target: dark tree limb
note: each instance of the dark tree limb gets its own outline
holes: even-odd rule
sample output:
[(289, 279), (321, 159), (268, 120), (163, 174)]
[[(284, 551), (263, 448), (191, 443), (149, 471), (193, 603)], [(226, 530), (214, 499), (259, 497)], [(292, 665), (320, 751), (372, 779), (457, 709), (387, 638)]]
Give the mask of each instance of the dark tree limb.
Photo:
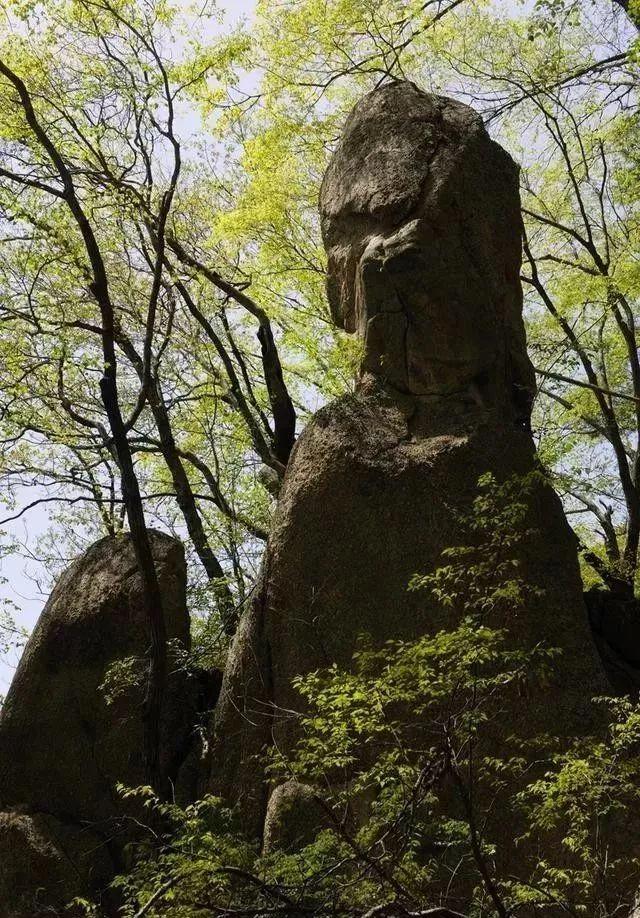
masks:
[(284, 380), (282, 368), (269, 317), (263, 309), (248, 295), (189, 253), (174, 236), (168, 236), (168, 245), (181, 263), (195, 270), (204, 277), (215, 287), (241, 306), (257, 319), (259, 324), (258, 337), (261, 347), (263, 370), (271, 407), (274, 425), (273, 446), (274, 455), (282, 465), (286, 465), (295, 440), (296, 412)]
[(0, 72), (16, 91), (29, 128), (55, 168), (62, 185), (62, 196), (80, 232), (91, 267), (92, 277), (90, 289), (100, 309), (104, 366), (100, 389), (120, 467), (122, 491), (135, 555), (144, 585), (146, 615), (150, 634), (151, 656), (143, 708), (145, 769), (148, 781), (160, 790), (159, 753), (162, 706), (167, 667), (166, 634), (161, 595), (145, 519), (141, 496), (119, 401), (115, 344), (115, 319), (106, 269), (96, 236), (77, 195), (71, 171), (36, 115), (26, 83), (0, 59)]

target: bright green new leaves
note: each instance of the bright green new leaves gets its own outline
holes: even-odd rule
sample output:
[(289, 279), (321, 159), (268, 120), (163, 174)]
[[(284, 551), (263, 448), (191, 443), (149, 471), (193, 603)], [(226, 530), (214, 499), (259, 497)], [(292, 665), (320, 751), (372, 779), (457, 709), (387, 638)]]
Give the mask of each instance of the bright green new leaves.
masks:
[[(50, 0), (37, 7), (5, 2), (9, 27), (0, 52), (26, 81), (38, 116), (70, 166), (80, 201), (87, 208), (108, 269), (110, 288), (122, 330), (138, 351), (144, 339), (154, 251), (151, 232), (170, 183), (177, 140), (182, 163), (167, 228), (195, 260), (247, 292), (269, 318), (301, 429), (306, 413), (352, 387), (359, 360), (359, 342), (332, 327), (324, 290), (325, 261), (317, 215), (318, 185), (353, 101), (385, 79), (410, 78), (426, 89), (454, 94), (482, 111), (493, 134), (522, 162), (525, 221), (535, 278), (527, 255), (523, 270), (530, 349), (541, 376), (534, 424), (543, 459), (554, 473), (583, 540), (597, 548), (610, 570), (631, 578), (637, 553), (626, 534), (640, 516), (637, 481), (626, 487), (637, 445), (632, 332), (638, 294), (636, 69), (628, 54), (633, 25), (609, 4), (506, 7), (467, 0), (445, 4), (355, 1), (258, 3), (252, 25), (225, 29), (221, 10), (122, 0)], [(62, 500), (82, 498), (65, 506), (65, 527), (75, 517), (92, 533), (120, 528), (118, 472), (96, 429), (83, 422), (103, 423), (97, 388), (102, 369), (96, 312), (83, 245), (63, 200), (59, 180), (8, 87), (0, 99), (1, 167), (23, 181), (0, 175), (2, 226), (3, 386), (10, 409), (4, 416), (4, 492), (11, 501), (18, 478), (56, 489)], [(207, 531), (240, 599), (254, 572), (258, 546), (251, 540), (268, 528), (270, 500), (256, 477), (269, 443), (270, 405), (261, 367), (255, 315), (232, 303), (191, 264), (185, 265), (172, 252), (164, 273), (153, 335), (161, 387)], [(170, 476), (153, 443), (155, 422), (145, 407), (138, 420), (136, 462), (150, 510), (163, 526), (185, 535)], [(140, 382), (129, 355), (122, 353), (119, 374), (124, 407), (133, 412)], [(176, 283), (185, 283), (221, 344), (216, 346), (186, 307)], [(589, 387), (584, 354), (594, 368), (601, 394)], [(238, 381), (230, 377), (225, 348)]]
[[(75, 1), (49, 3), (33, 12), (7, 7), (9, 27), (0, 55), (27, 86), (35, 119), (65, 165), (100, 252), (114, 312), (120, 398), (125, 415), (132, 417), (130, 437), (146, 508), (163, 527), (184, 536), (185, 504), (176, 495), (175, 462), (182, 463), (192, 493), (191, 518), (199, 518), (209, 546), (195, 545), (197, 556), (218, 551), (237, 603), (244, 599), (260, 540), (265, 536), (271, 501), (256, 480), (256, 431), (268, 440), (270, 406), (256, 349), (257, 322), (238, 307), (232, 309), (217, 287), (166, 247), (180, 234), (181, 251), (236, 283), (237, 252), (206, 245), (220, 210), (228, 206), (223, 176), (197, 169), (201, 156), (214, 160), (227, 141), (215, 132), (248, 46), (241, 32), (220, 37), (215, 16), (164, 4)], [(2, 482), (5, 499), (19, 511), (25, 485), (47, 490), (47, 504), (65, 508), (57, 514), (54, 556), (73, 554), (100, 531), (115, 534), (123, 523), (118, 465), (107, 430), (99, 388), (103, 368), (101, 319), (93, 288), (93, 272), (62, 175), (7, 79), (2, 81), (0, 108), (1, 309), (4, 333), (2, 340)], [(205, 591), (198, 589), (193, 611), (211, 606)], [(196, 105), (211, 116), (205, 142)], [(141, 399), (141, 387), (153, 386), (153, 399)], [(166, 463), (167, 447), (175, 454), (173, 472)], [(194, 315), (204, 316), (210, 335)]]

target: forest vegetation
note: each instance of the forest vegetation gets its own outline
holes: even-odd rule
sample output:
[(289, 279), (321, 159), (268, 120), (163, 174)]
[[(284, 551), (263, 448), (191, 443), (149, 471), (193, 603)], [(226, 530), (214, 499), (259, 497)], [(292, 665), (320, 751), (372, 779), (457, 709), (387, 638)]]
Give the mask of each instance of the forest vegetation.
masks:
[[(525, 535), (522, 497), (530, 483), (484, 477), (466, 520), (472, 543), (450, 546), (437, 570), (410, 585), (461, 611), (458, 629), (380, 648), (363, 641), (349, 672), (335, 666), (298, 679), (307, 706), (302, 741), (294, 756), (269, 761), (270, 772), (332, 788), (319, 796), (327, 826), (301, 853), (260, 854), (236, 828), (232, 811), (210, 795), (184, 807), (155, 793), (163, 683), (173, 660), (168, 650), (148, 528), (162, 529), (184, 541), (193, 644), (186, 667), (222, 667), (242, 615), (251, 599), (279, 491), (297, 437), (318, 408), (353, 390), (361, 345), (330, 318), (317, 204), (320, 182), (349, 110), (367, 91), (400, 79), (469, 104), (521, 168), (524, 318), (537, 384), (531, 427), (541, 466), (559, 495), (576, 538), (585, 589), (596, 586), (625, 601), (634, 600), (640, 565), (640, 358), (637, 335), (640, 289), (639, 0), (262, 0), (244, 21), (215, 5), (157, 0), (3, 0), (0, 46), (0, 555), (34, 558), (47, 583), (94, 540), (130, 531), (143, 581), (151, 647), (144, 699), (146, 786), (121, 792), (142, 801), (152, 828), (118, 881), (123, 917), (359, 913), (376, 905), (398, 901), (406, 913), (422, 913), (465, 856), (475, 865), (474, 915), (568, 914), (607, 918), (630, 915), (629, 886), (640, 887), (640, 872), (628, 822), (640, 796), (640, 711), (632, 699), (603, 700), (608, 730), (567, 751), (548, 736), (513, 738), (503, 757), (475, 767), (474, 738), (499, 712), (503, 692), (517, 691), (523, 670), (544, 672), (554, 648), (514, 652), (485, 611), (525, 605), (528, 590), (508, 552)], [(467, 801), (518, 775), (543, 751), (550, 768), (518, 792), (518, 832), (546, 851), (529, 877), (493, 877), (477, 814), (457, 822), (439, 812), (436, 786), (446, 769)], [(0, 609), (0, 654), (9, 660), (26, 638), (20, 611), (8, 597)], [(367, 822), (355, 836), (334, 814), (373, 785), (383, 789)], [(415, 748), (410, 729), (446, 702), (451, 712), (446, 730), (427, 748)], [(427, 824), (440, 841), (426, 852), (421, 840)], [(76, 907), (101, 916), (100, 905), (86, 901)], [(342, 770), (354, 775), (345, 785), (334, 779)]]

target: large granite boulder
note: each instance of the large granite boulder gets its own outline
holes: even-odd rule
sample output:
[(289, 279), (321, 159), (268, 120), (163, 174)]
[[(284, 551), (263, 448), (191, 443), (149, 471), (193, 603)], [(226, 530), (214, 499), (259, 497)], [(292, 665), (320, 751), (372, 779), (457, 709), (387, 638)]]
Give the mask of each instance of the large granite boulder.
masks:
[[(406, 590), (413, 574), (433, 571), (441, 562), (443, 549), (461, 542), (459, 517), (470, 509), (480, 475), (490, 471), (499, 482), (537, 468), (529, 424), (535, 377), (526, 352), (520, 283), (521, 229), (517, 166), (487, 134), (478, 115), (458, 102), (425, 94), (410, 83), (394, 83), (370, 93), (354, 108), (323, 181), (320, 204), (323, 234), (329, 257), (329, 298), (335, 321), (363, 337), (364, 357), (356, 391), (316, 413), (294, 448), (286, 473), (254, 603), (242, 621), (226, 669), (212, 737), (209, 789), (237, 802), (247, 830), (268, 841), (274, 825), (286, 836), (276, 807), (281, 798), (291, 811), (294, 794), (269, 787), (261, 758), (270, 745), (285, 753), (294, 746), (301, 700), (291, 685), (294, 677), (333, 663), (349, 666), (359, 635), (367, 632), (377, 646), (390, 639), (410, 638), (457, 625), (456, 614), (424, 593)], [(527, 541), (520, 550), (520, 575), (533, 589), (528, 609), (509, 624), (513, 646), (531, 648), (541, 643), (562, 650), (545, 686), (533, 679), (527, 689), (526, 717), (522, 717), (522, 700), (506, 700), (501, 739), (517, 724), (529, 736), (548, 731), (572, 738), (591, 728), (597, 718), (589, 699), (608, 690), (593, 643), (583, 599), (575, 542), (553, 489), (541, 481), (528, 496)], [(503, 849), (512, 852), (512, 815), (495, 804), (491, 825), (507, 835)]]
[[(129, 535), (98, 541), (61, 575), (27, 644), (0, 715), (0, 812), (0, 849), (14, 847), (25, 852), (19, 871), (13, 859), (0, 859), (0, 888), (13, 888), (17, 904), (37, 890), (44, 904), (57, 903), (70, 887), (69, 872), (76, 877), (76, 895), (105, 878), (104, 857), (118, 859), (124, 806), (117, 784), (134, 787), (144, 784), (142, 698), (149, 640), (143, 601), (143, 586)], [(161, 589), (168, 641), (175, 650), (190, 648), (189, 619), (186, 606), (186, 570), (183, 547), (178, 541), (160, 532), (149, 533)], [(175, 777), (193, 716), (190, 690), (183, 675), (174, 670), (165, 687), (161, 739), (161, 771), (166, 781)], [(0, 918), (12, 913), (7, 896), (0, 899)], [(116, 677), (110, 703), (106, 699), (110, 671)]]

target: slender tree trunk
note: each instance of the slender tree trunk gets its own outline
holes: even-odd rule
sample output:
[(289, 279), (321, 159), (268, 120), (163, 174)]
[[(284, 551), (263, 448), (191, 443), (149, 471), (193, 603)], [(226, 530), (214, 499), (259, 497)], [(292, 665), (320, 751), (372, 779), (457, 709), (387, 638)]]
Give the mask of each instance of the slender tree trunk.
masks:
[(149, 394), (149, 400), (158, 431), (163, 457), (171, 475), (177, 501), (183, 515), (190, 538), (209, 579), (214, 584), (214, 593), (225, 632), (231, 635), (235, 632), (236, 620), (233, 596), (226, 582), (225, 573), (209, 544), (189, 479), (178, 453), (167, 409), (157, 381), (153, 380)]
[(160, 762), (160, 751), (163, 698), (167, 672), (166, 633), (161, 594), (145, 519), (139, 486), (133, 463), (131, 452), (119, 404), (115, 374), (106, 371), (100, 382), (101, 393), (113, 437), (121, 474), (121, 485), (134, 551), (143, 583), (143, 599), (149, 629), (150, 645), (150, 661), (143, 707), (143, 750), (147, 782), (159, 792), (163, 792)]
[[(231, 636), (236, 632), (237, 618), (233, 596), (226, 582), (225, 573), (209, 543), (193, 491), (176, 444), (169, 415), (157, 375), (153, 374), (149, 382), (148, 400), (157, 428), (162, 455), (171, 476), (177, 500), (195, 550), (204, 568), (208, 578), (214, 584), (214, 593), (225, 632)], [(133, 366), (141, 382), (144, 383), (144, 364), (130, 339), (120, 331), (117, 337), (118, 344)]]
[[(135, 555), (143, 582), (143, 592), (150, 638), (150, 663), (143, 710), (144, 733), (143, 750), (147, 781), (160, 791), (160, 745), (163, 696), (167, 670), (165, 625), (160, 590), (145, 520), (141, 496), (118, 396), (114, 306), (111, 299), (105, 263), (90, 221), (77, 194), (72, 173), (57, 147), (38, 119), (26, 83), (0, 59), (0, 73), (7, 78), (16, 90), (26, 121), (34, 136), (50, 160), (62, 184), (62, 191), (45, 185), (44, 190), (65, 202), (78, 228), (91, 268), (93, 280), (88, 286), (100, 309), (104, 368), (100, 391), (109, 422), (121, 475), (121, 484)], [(143, 386), (141, 400), (145, 395)]]

